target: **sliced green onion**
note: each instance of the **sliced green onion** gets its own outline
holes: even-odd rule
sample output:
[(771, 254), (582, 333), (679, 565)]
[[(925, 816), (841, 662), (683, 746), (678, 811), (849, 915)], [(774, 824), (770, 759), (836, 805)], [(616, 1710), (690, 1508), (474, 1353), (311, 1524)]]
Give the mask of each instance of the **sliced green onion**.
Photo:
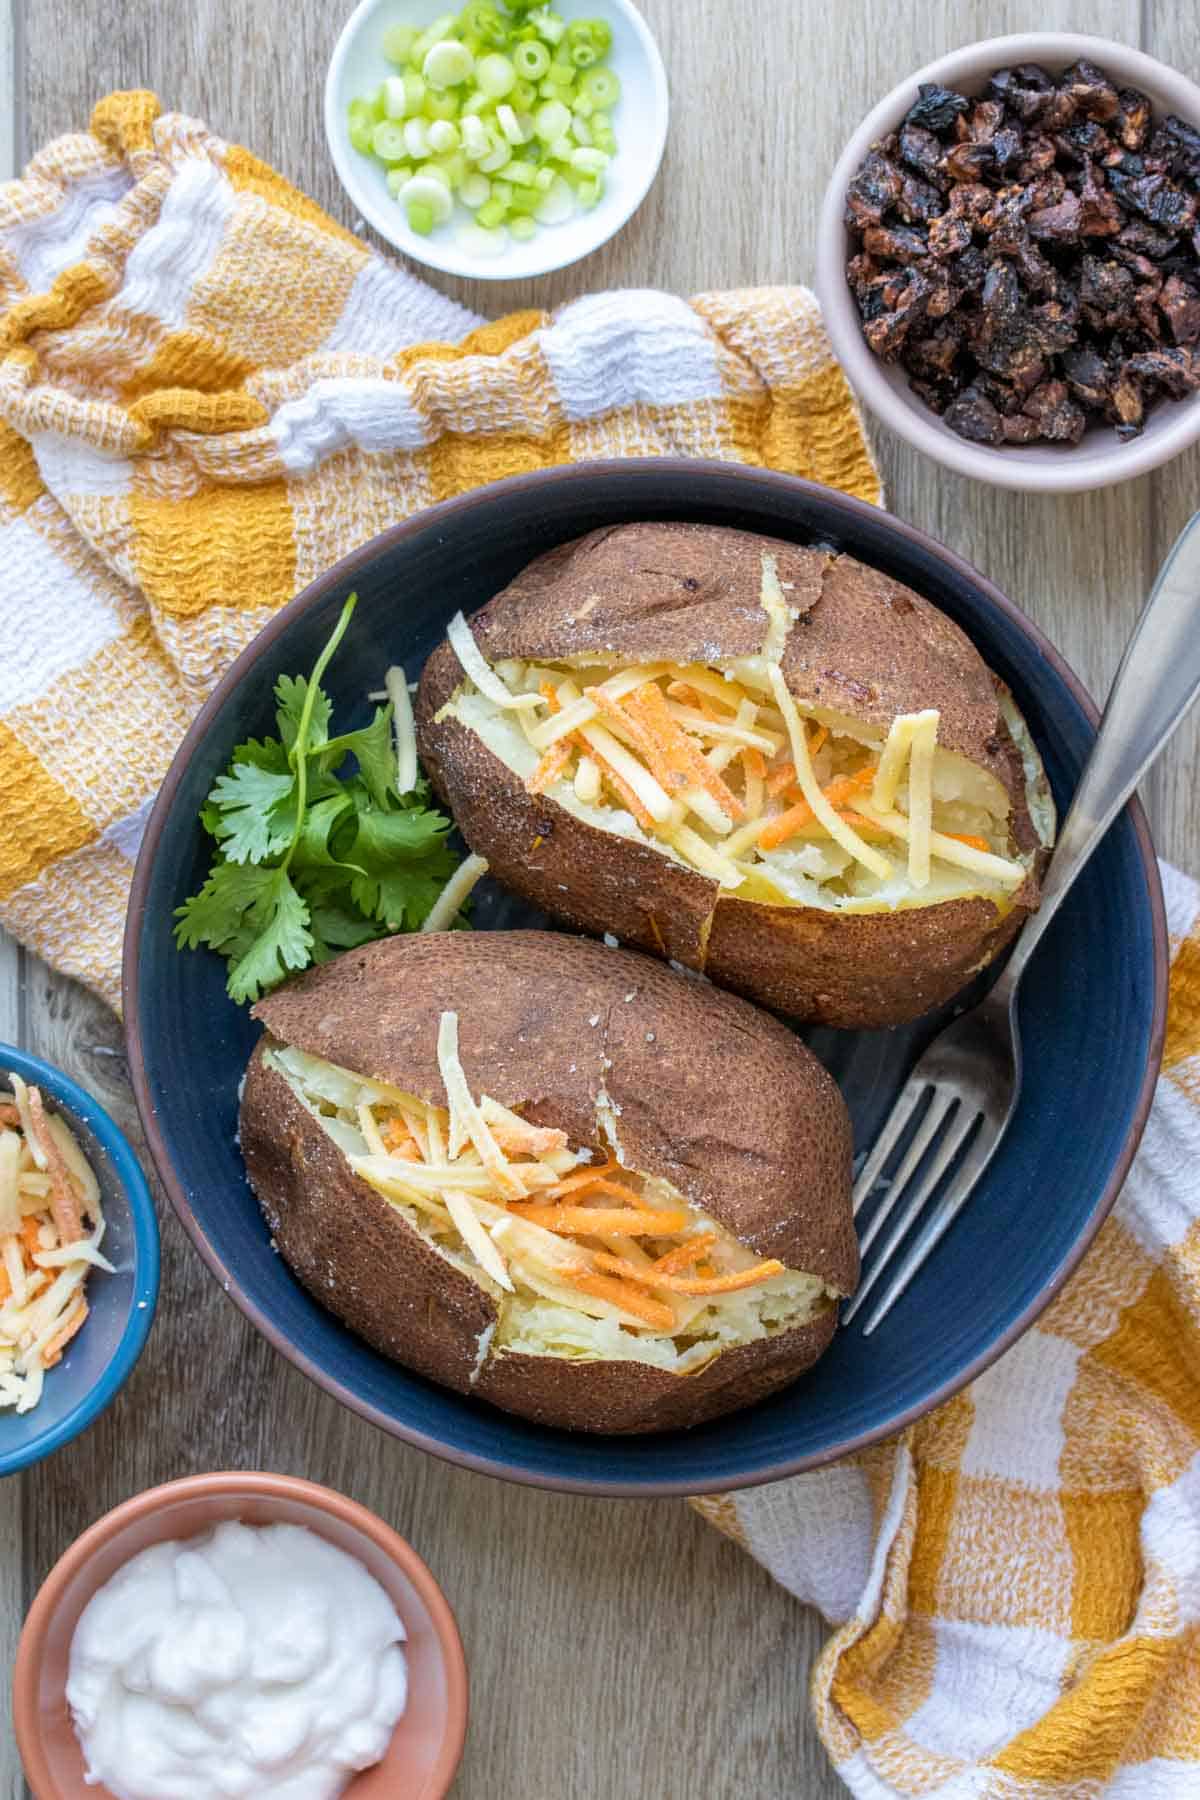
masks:
[(537, 137), (545, 144), (552, 144), (569, 130), (571, 122), (571, 115), (568, 109), (560, 100), (548, 100), (540, 106), (534, 116), (534, 130)]
[(509, 207), (510, 213), (517, 216), (535, 216), (545, 196), (535, 185), (515, 187)]
[(594, 118), (591, 122), (591, 127), (594, 146), (598, 149), (604, 151), (610, 158), (615, 155), (617, 147), (617, 141), (613, 132), (609, 129), (597, 129)]
[(486, 229), (495, 228), (503, 223), (507, 215), (507, 209), (494, 195), (478, 209), (475, 216), (476, 222)]
[(496, 115), (497, 123), (506, 141), (513, 146), (521, 146), (527, 141), (517, 116), (512, 107), (503, 101), (497, 107)]
[(462, 104), (459, 115), (463, 118), (482, 115), (486, 110), (492, 107), (494, 103), (491, 97), (477, 89), (470, 94)]
[(475, 210), (486, 203), (492, 197), (492, 185), (484, 175), (472, 172), (461, 181), (458, 188), (458, 197), (468, 209)]
[(430, 49), (440, 41), (449, 37), (455, 28), (456, 20), (454, 15), (448, 13), (436, 18), (418, 34), (409, 52), (409, 60), (415, 65), (420, 65)]
[(407, 119), (402, 128), (405, 154), (415, 161), (423, 160), (429, 156), (431, 149), (428, 135), (429, 127), (422, 117)]
[(390, 194), (395, 198), (412, 177), (414, 173), (412, 166), (407, 164), (399, 164), (388, 168), (385, 179)]
[(486, 174), (493, 174), (511, 163), (513, 154), (512, 147), (502, 138), (498, 138), (493, 134), (492, 139), (493, 147), (488, 155), (478, 159), (479, 170)]
[(531, 112), (535, 109), (538, 98), (538, 91), (534, 84), (524, 79), (518, 79), (514, 84), (510, 94), (511, 103), (518, 112)]
[(429, 167), (438, 169), (444, 173), (452, 189), (459, 188), (470, 172), (470, 166), (461, 151), (455, 151), (439, 157), (435, 163), (430, 163)]
[(425, 84), (420, 75), (409, 69), (402, 77), (405, 88), (408, 115), (413, 116), (420, 112), (426, 97)]
[(374, 112), (371, 103), (365, 100), (355, 100), (350, 103), (348, 111), (349, 131), (350, 140), (354, 148), (361, 153), (370, 154), (373, 148)]
[(395, 164), (404, 161), (409, 153), (404, 129), (401, 125), (385, 120), (374, 126), (371, 138), (371, 148), (374, 154), (387, 164)]
[(419, 235), (426, 236), (431, 235), (434, 225), (434, 215), (431, 207), (415, 202), (409, 202), (406, 206), (406, 215), (410, 228)]
[(464, 35), (473, 35), (489, 45), (500, 48), (506, 43), (508, 34), (507, 24), (494, 5), (482, 3), (482, 0), (471, 0), (460, 15), (459, 23)]
[(457, 118), (459, 110), (459, 100), (451, 89), (442, 90), (431, 87), (427, 89), (422, 109), (423, 116), (432, 121), (453, 121)]
[(531, 21), (536, 27), (539, 37), (546, 43), (553, 47), (560, 43), (566, 32), (566, 22), (561, 16), (551, 11), (542, 11), (533, 15)]
[(576, 117), (590, 119), (596, 109), (593, 102), (581, 92), (576, 94), (571, 103)]
[(469, 115), (462, 118), (460, 127), (463, 145), (467, 155), (475, 159), (488, 155), (491, 146), (491, 141), (485, 126), (477, 116)]
[(404, 82), (401, 76), (392, 76), (385, 79), (382, 87), (384, 117), (391, 121), (400, 121), (407, 115), (407, 96)]
[(513, 54), (513, 61), (519, 76), (530, 82), (537, 82), (543, 78), (550, 66), (551, 59), (549, 52), (544, 45), (536, 40), (519, 43)]
[(475, 68), (474, 58), (464, 45), (454, 39), (447, 39), (436, 43), (430, 48), (422, 63), (422, 76), (428, 84), (443, 89), (462, 85), (471, 78)]
[(436, 224), (446, 223), (452, 215), (453, 202), (448, 183), (436, 179), (433, 173), (423, 170), (413, 176), (401, 191), (399, 198), (408, 210), (414, 205), (430, 208)]
[(575, 198), (570, 186), (561, 176), (557, 176), (551, 188), (539, 201), (536, 217), (541, 224), (554, 225), (563, 223), (573, 215), (575, 210)]
[(460, 134), (456, 125), (448, 119), (438, 119), (429, 124), (427, 135), (429, 144), (434, 153), (444, 154), (458, 149), (460, 142)]
[(398, 24), (391, 27), (384, 33), (381, 44), (383, 54), (387, 60), (398, 66), (404, 65), (419, 34), (417, 28), (409, 25)]
[(574, 140), (568, 132), (547, 147), (545, 155), (549, 161), (569, 164), (570, 158), (576, 146)]
[(451, 191), (453, 185), (447, 171), (436, 162), (427, 162), (419, 172), (421, 178), (428, 178), (437, 181), (447, 192)]
[(509, 230), (513, 239), (519, 242), (527, 241), (537, 235), (537, 223), (532, 217), (524, 216), (515, 216), (509, 223)]
[(571, 166), (582, 173), (591, 175), (603, 173), (611, 160), (604, 152), (593, 147), (580, 147), (573, 151), (571, 158)]
[(516, 80), (516, 72), (511, 61), (504, 55), (494, 52), (482, 58), (476, 66), (475, 75), (480, 92), (493, 99), (500, 99), (509, 94)]
[(582, 209), (589, 210), (597, 204), (604, 192), (604, 185), (602, 177), (598, 175), (589, 175), (579, 180), (575, 189), (577, 201)]
[(587, 69), (580, 82), (580, 96), (588, 100), (594, 108), (610, 108), (616, 105), (620, 97), (620, 83), (612, 69), (601, 67)]
[(578, 69), (589, 69), (598, 61), (599, 53), (591, 43), (577, 42), (571, 46), (570, 53), (571, 62)]
[(577, 144), (585, 146), (592, 145), (592, 134), (588, 120), (577, 112), (573, 115), (571, 130)]
[(535, 165), (525, 160), (512, 160), (505, 168), (505, 178), (515, 186), (530, 187), (534, 185), (537, 171)]
[(497, 201), (506, 211), (512, 203), (514, 196), (514, 189), (509, 182), (502, 180), (497, 180), (491, 183), (491, 197)]
[(552, 184), (555, 177), (555, 171), (549, 167), (542, 167), (537, 172), (535, 179), (535, 187), (543, 193), (548, 191)]

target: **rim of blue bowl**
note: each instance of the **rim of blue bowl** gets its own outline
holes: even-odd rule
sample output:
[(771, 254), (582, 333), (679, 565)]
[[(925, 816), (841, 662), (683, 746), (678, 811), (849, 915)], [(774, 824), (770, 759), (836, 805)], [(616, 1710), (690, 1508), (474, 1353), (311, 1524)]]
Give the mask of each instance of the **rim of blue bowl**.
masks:
[(130, 1375), (144, 1347), (156, 1310), (160, 1277), (160, 1243), (156, 1214), (150, 1189), (132, 1146), (121, 1129), (94, 1097), (61, 1070), (32, 1053), (8, 1044), (0, 1044), (0, 1073), (12, 1071), (45, 1089), (66, 1112), (86, 1126), (105, 1152), (129, 1204), (133, 1232), (134, 1280), (128, 1318), (116, 1348), (102, 1373), (70, 1412), (19, 1452), (0, 1452), (0, 1477), (16, 1474), (38, 1463), (85, 1431), (110, 1405)]
[(141, 1038), (139, 952), (152, 866), (183, 773), (227, 699), (263, 653), (297, 618), (352, 581), (359, 570), (407, 538), (465, 513), (501, 494), (566, 485), (609, 473), (646, 480), (651, 488), (657, 473), (702, 477), (706, 471), (762, 488), (817, 496), (844, 514), (849, 524), (886, 519), (891, 529), (974, 585), (1030, 642), (1055, 671), (1093, 726), (1099, 723), (1100, 709), (1063, 657), (1023, 610), (972, 564), (917, 527), (868, 502), (797, 476), (749, 465), (700, 458), (648, 457), (560, 465), (509, 477), (430, 506), (378, 534), (336, 562), (275, 615), (236, 658), (200, 710), (176, 752), (149, 817), (133, 877), (123, 945), (122, 987), (125, 1040), (131, 1081), (151, 1156), (177, 1215), (199, 1253), (229, 1299), (284, 1358), (344, 1406), (387, 1433), (451, 1464), (523, 1485), (609, 1497), (665, 1497), (761, 1485), (832, 1462), (900, 1432), (968, 1386), (1029, 1329), (1074, 1273), (1121, 1191), (1149, 1117), (1160, 1067), (1166, 1025), (1169, 955), (1165, 908), (1156, 855), (1144, 810), (1136, 796), (1128, 806), (1145, 875), (1153, 941), (1153, 1007), (1147, 1061), (1126, 1142), (1072, 1250), (1023, 1311), (986, 1350), (925, 1398), (888, 1420), (824, 1448), (762, 1467), (744, 1480), (615, 1481), (535, 1473), (503, 1459), (463, 1451), (401, 1421), (353, 1391), (298, 1348), (244, 1292), (236, 1270), (221, 1258), (194, 1214), (174, 1167), (154, 1110)]

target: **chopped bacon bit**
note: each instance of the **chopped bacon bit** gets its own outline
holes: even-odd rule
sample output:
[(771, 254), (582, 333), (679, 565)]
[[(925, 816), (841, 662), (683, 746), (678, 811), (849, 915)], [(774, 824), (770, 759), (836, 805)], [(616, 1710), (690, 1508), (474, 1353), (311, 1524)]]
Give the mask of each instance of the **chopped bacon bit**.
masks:
[(84, 1235), (79, 1198), (57, 1143), (47, 1128), (40, 1089), (30, 1085), (28, 1092), (31, 1122), (35, 1136), (46, 1158), (51, 1180), (50, 1209), (62, 1245), (77, 1241)]
[(784, 1271), (784, 1265), (777, 1260), (768, 1259), (748, 1269), (711, 1277), (690, 1277), (658, 1271), (655, 1267), (641, 1268), (625, 1259), (600, 1250), (595, 1256), (597, 1266), (617, 1276), (636, 1281), (645, 1286), (690, 1295), (701, 1295), (731, 1292), (755, 1285)]
[(508, 1208), (512, 1215), (554, 1232), (569, 1235), (601, 1236), (611, 1233), (627, 1236), (668, 1237), (684, 1230), (688, 1221), (686, 1211), (675, 1212), (565, 1205), (544, 1205), (526, 1202), (512, 1202)]
[(654, 1268), (664, 1274), (675, 1274), (699, 1261), (716, 1241), (716, 1234), (712, 1232), (698, 1234), (670, 1250), (655, 1261)]
[(608, 1301), (651, 1326), (664, 1331), (670, 1331), (675, 1323), (675, 1315), (670, 1307), (653, 1300), (624, 1281), (616, 1280), (609, 1276), (587, 1272), (564, 1273), (564, 1279), (582, 1292)]

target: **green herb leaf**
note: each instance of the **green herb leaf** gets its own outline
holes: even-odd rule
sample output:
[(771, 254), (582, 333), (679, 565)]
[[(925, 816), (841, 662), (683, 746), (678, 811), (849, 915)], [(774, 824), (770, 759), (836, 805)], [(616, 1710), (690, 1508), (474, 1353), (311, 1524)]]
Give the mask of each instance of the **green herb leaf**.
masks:
[[(295, 746), (310, 685), (304, 676), (281, 676), (276, 683), (275, 694), (277, 705), (276, 720), (284, 749), (290, 755)], [(315, 692), (307, 736), (307, 748), (310, 752), (326, 745), (332, 713), (332, 703), (318, 684)]]
[(263, 991), (276, 985), (288, 973), (308, 966), (314, 939), (309, 928), (309, 908), (289, 879), (286, 868), (270, 871), (270, 885), (253, 905), (250, 921), (259, 928), (254, 942), (231, 968), (228, 983), (230, 997), (239, 1002), (256, 1000)]
[(244, 928), (247, 914), (262, 902), (271, 887), (274, 871), (222, 861), (215, 865), (201, 889), (176, 909), (174, 930), (177, 946), (193, 950), (203, 944), (222, 951)]
[(252, 762), (236, 761), (230, 772), (219, 777), (207, 799), (218, 813), (215, 832), (229, 861), (257, 863), (286, 848), (292, 834), (293, 822), (278, 815), (280, 803), (292, 797), (296, 777), (290, 772), (277, 772)]
[(392, 707), (377, 709), (371, 724), (357, 731), (344, 734), (327, 742), (321, 756), (322, 767), (328, 769), (339, 766), (332, 759), (336, 756), (340, 759), (351, 752), (358, 761), (359, 773), (375, 805), (387, 810), (390, 798), (394, 798), (396, 775), (395, 751), (391, 727)]
[(377, 709), (369, 726), (331, 738), (332, 708), (320, 681), (348, 625), (356, 600), (350, 596), (309, 677), (282, 677), (275, 686), (279, 739), (248, 740), (234, 749), (230, 767), (215, 783), (199, 816), (204, 829), (219, 842), (216, 859), (202, 888), (175, 911), (175, 938), (181, 950), (209, 946), (229, 961), (228, 993), (237, 1001), (254, 1000), (290, 973), (395, 930), (421, 925), (457, 862), (445, 842), (450, 820), (427, 806), (427, 783), (401, 798), (397, 793), (390, 707)]

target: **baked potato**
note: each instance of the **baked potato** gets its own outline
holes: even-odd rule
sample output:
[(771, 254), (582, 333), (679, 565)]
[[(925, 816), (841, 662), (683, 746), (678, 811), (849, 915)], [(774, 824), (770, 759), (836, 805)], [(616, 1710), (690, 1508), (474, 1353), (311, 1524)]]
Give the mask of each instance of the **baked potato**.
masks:
[(250, 1179), (281, 1254), (308, 1290), (377, 1349), (434, 1380), (550, 1426), (628, 1434), (690, 1426), (750, 1403), (792, 1381), (818, 1357), (835, 1331), (837, 1298), (854, 1290), (859, 1265), (850, 1207), (851, 1130), (836, 1084), (789, 1029), (739, 999), (642, 956), (550, 932), (420, 934), (372, 943), (291, 981), (253, 1008), (266, 1030), (250, 1061), (240, 1105), (240, 1139)]
[(1038, 879), (1055, 832), (1053, 806), (1035, 745), (1011, 698), (962, 631), (925, 599), (851, 557), (719, 527), (650, 522), (600, 530), (540, 557), (468, 622), (459, 617), (422, 672), (416, 710), (417, 742), (427, 770), (467, 841), (504, 885), (568, 924), (647, 949), (797, 1018), (854, 1029), (900, 1023), (946, 1001), (1003, 948), (1038, 901)]

